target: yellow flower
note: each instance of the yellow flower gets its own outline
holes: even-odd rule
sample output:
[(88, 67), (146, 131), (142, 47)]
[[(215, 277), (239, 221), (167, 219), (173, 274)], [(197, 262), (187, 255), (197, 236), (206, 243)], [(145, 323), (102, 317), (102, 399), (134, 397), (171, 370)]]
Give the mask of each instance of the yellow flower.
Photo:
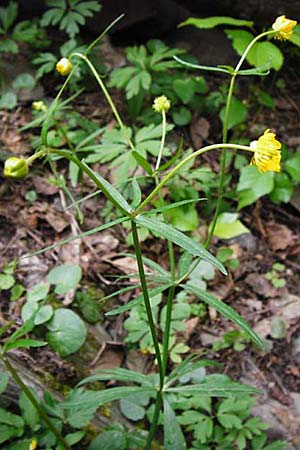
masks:
[(33, 439), (30, 444), (29, 449), (30, 450), (35, 450), (37, 447), (37, 440), (35, 439)]
[(164, 112), (168, 112), (170, 108), (171, 104), (170, 100), (165, 96), (163, 95), (154, 99), (153, 108), (156, 112), (160, 113), (164, 111)]
[(66, 58), (62, 58), (57, 62), (56, 66), (56, 70), (63, 76), (64, 76), (68, 75), (71, 71), (73, 67), (72, 63)]
[(45, 103), (42, 101), (36, 101), (32, 103), (32, 108), (36, 111), (40, 111), (45, 112), (47, 111), (47, 107)]
[(297, 25), (297, 21), (291, 20), (287, 18), (286, 18), (284, 14), (283, 16), (279, 16), (274, 23), (273, 22), (272, 29), (276, 32), (274, 37), (280, 40), (286, 40), (290, 38), (293, 32), (294, 27)]
[(254, 149), (254, 155), (251, 161), (250, 165), (256, 165), (260, 172), (271, 171), (280, 172), (281, 148), (281, 143), (275, 139), (276, 135), (267, 129), (261, 137), (256, 141), (251, 142), (250, 146)]
[(8, 178), (18, 179), (21, 178), (25, 178), (27, 175), (29, 171), (28, 165), (26, 160), (22, 158), (16, 157), (10, 157), (5, 161), (4, 168), (4, 176)]

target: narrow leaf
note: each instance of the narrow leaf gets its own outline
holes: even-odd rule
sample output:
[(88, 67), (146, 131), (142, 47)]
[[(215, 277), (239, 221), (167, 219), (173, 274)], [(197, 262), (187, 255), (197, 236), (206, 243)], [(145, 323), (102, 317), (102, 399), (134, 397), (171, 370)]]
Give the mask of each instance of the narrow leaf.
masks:
[(145, 170), (147, 174), (151, 176), (153, 172), (152, 169), (151, 165), (149, 163), (144, 157), (137, 152), (136, 151), (132, 151), (132, 154), (135, 159), (140, 166)]
[[(111, 316), (119, 314), (127, 311), (131, 309), (138, 304), (141, 303), (144, 297), (142, 293), (134, 299), (125, 304), (106, 313), (104, 314), (107, 316)], [(168, 285), (159, 286), (155, 288), (151, 289), (148, 289), (148, 292), (149, 298), (155, 297), (157, 295), (161, 293), (167, 289), (172, 285), (170, 284), (166, 284)]]
[(240, 27), (253, 27), (253, 21), (242, 20), (224, 16), (213, 16), (206, 18), (194, 18), (192, 17), (183, 22), (179, 25), (180, 27), (185, 26), (191, 25), (196, 27), (200, 29), (210, 29), (220, 25), (228, 25)]
[(230, 397), (234, 395), (241, 394), (249, 395), (256, 394), (260, 394), (260, 391), (253, 387), (233, 382), (223, 382), (219, 383), (215, 381), (213, 383), (205, 382), (193, 385), (189, 385), (176, 387), (170, 387), (164, 390), (165, 392), (174, 393), (188, 394), (194, 396), (201, 395), (215, 397)]
[(264, 349), (264, 344), (258, 335), (254, 332), (246, 321), (231, 307), (219, 299), (195, 286), (190, 284), (180, 285), (186, 290), (193, 293), (210, 306), (217, 310), (222, 315), (232, 321), (244, 330), (244, 331), (250, 338), (260, 349)]
[(39, 347), (47, 345), (47, 342), (29, 339), (20, 339), (16, 341), (9, 344), (5, 346), (5, 352), (7, 352), (12, 349), (15, 348), (22, 348)]
[(171, 241), (193, 255), (201, 257), (205, 261), (209, 262), (218, 268), (222, 273), (227, 274), (225, 267), (212, 255), (201, 245), (182, 233), (171, 226), (157, 220), (153, 219), (146, 218), (145, 216), (140, 215), (135, 218), (135, 222), (139, 225), (144, 227), (164, 237), (168, 240)]
[(121, 368), (116, 369), (104, 369), (100, 372), (94, 375), (88, 377), (80, 381), (77, 386), (79, 387), (87, 383), (91, 383), (97, 381), (114, 380), (118, 381), (135, 383), (144, 385), (145, 386), (154, 386), (147, 376), (141, 373)]
[(88, 408), (94, 406), (99, 406), (106, 403), (125, 398), (135, 393), (142, 393), (152, 395), (156, 395), (156, 389), (152, 388), (140, 387), (134, 387), (129, 386), (125, 387), (118, 387), (109, 389), (102, 391), (93, 391), (93, 398), (87, 401), (81, 400), (67, 400), (60, 403), (60, 407), (65, 408), (63, 409)]
[(23, 256), (21, 259), (30, 257), (35, 256), (62, 245), (66, 244), (74, 240), (83, 238), (92, 234), (99, 232), (128, 220), (128, 216), (124, 216), (115, 220), (94, 228), (85, 232), (82, 233), (75, 236), (71, 236), (70, 238), (60, 241), (28, 255)]
[(167, 399), (164, 397), (163, 403), (164, 405), (164, 450), (184, 450), (187, 448), (184, 436), (179, 423), (174, 412)]

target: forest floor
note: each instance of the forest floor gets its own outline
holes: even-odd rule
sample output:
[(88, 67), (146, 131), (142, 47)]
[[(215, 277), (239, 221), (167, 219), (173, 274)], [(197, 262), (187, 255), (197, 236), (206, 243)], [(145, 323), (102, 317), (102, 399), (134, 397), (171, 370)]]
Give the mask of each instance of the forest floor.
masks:
[[(211, 309), (204, 318), (193, 318), (186, 323), (186, 331), (180, 336), (181, 342), (187, 343), (192, 351), (223, 363), (221, 371), (238, 380), (257, 387), (262, 391), (254, 411), (270, 423), (273, 436), (285, 436), (289, 441), (292, 449), (300, 449), (300, 214), (300, 195), (297, 189), (289, 203), (276, 205), (264, 197), (254, 205), (241, 210), (240, 219), (251, 232), (226, 242), (239, 260), (239, 267), (226, 278), (218, 274), (208, 285), (208, 289), (237, 310), (270, 345), (264, 353), (247, 343), (240, 352), (230, 348), (214, 351), (211, 346), (234, 327)], [(0, 269), (7, 262), (99, 225), (106, 219), (99, 216), (105, 205), (102, 196), (95, 196), (83, 204), (84, 224), (80, 225), (73, 210), (65, 210), (68, 200), (63, 192), (49, 181), (52, 175), (48, 167), (38, 163), (23, 182), (6, 181), (0, 174)], [(21, 260), (16, 271), (19, 282), (28, 287), (43, 281), (49, 270), (58, 263), (71, 262), (81, 264), (84, 276), (83, 286), (107, 293), (121, 287), (110, 275), (130, 274), (134, 268), (133, 259), (123, 254), (133, 252), (125, 243), (126, 232), (120, 225), (112, 229)], [(22, 352), (25, 362), (32, 370), (49, 372), (60, 382), (73, 385), (81, 375), (78, 360), (82, 356), (90, 372), (105, 367), (126, 367), (137, 370), (152, 371), (152, 355), (146, 357), (137, 350), (128, 350), (123, 341), (125, 334), (122, 323), (127, 316), (123, 314), (114, 320), (103, 317), (103, 311), (111, 309), (111, 305), (102, 307), (102, 319), (99, 324), (91, 325), (91, 332), (97, 333), (100, 352), (94, 351), (87, 355), (80, 354), (62, 360), (52, 350), (39, 349), (32, 351), (29, 356)], [(285, 93), (275, 98), (275, 111), (257, 110), (248, 128), (256, 123), (271, 124), (287, 147), (296, 148), (299, 144), (300, 103), (299, 80), (294, 78)], [(29, 155), (31, 130), (21, 133), (19, 129), (31, 120), (31, 106), (28, 102), (19, 105), (13, 112), (0, 111), (0, 150), (12, 155)], [(114, 122), (108, 107), (98, 93), (80, 94), (73, 107), (86, 117), (105, 125)], [(2, 291), (0, 314), (1, 324), (13, 319), (19, 324), (23, 297), (12, 303), (7, 291)], [(150, 238), (142, 245), (146, 255), (166, 267), (167, 246), (158, 239)], [(276, 262), (285, 266), (280, 275), (287, 281), (283, 288), (275, 288), (265, 276)], [(71, 190), (75, 198), (80, 198), (95, 189), (85, 178), (81, 184)], [(275, 318), (282, 319), (285, 325), (284, 337), (274, 339), (270, 330)], [(214, 142), (220, 140), (220, 124), (218, 129), (207, 119), (209, 130), (203, 142)], [(191, 144), (197, 132), (197, 119), (186, 132)], [(211, 250), (215, 255), (216, 250), (224, 241), (214, 238)], [(37, 197), (33, 202), (25, 199), (27, 191), (36, 191)], [(71, 304), (75, 296), (60, 299), (65, 306)], [(117, 301), (124, 304), (130, 298), (124, 293)], [(209, 159), (213, 168), (218, 170), (218, 160)], [(67, 167), (59, 162), (59, 170), (66, 175)], [(109, 170), (102, 167), (101, 172), (109, 176)], [(122, 99), (116, 95), (115, 99), (121, 106)]]

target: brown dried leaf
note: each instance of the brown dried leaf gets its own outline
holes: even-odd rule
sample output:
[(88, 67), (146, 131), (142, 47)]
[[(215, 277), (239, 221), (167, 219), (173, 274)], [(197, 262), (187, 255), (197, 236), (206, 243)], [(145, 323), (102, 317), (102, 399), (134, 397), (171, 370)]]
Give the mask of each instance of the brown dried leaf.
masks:
[(275, 224), (270, 224), (266, 226), (267, 238), (269, 245), (273, 251), (281, 250), (285, 249), (292, 244), (294, 240), (294, 236), (291, 230), (286, 226), (282, 224), (278, 224), (274, 223)]

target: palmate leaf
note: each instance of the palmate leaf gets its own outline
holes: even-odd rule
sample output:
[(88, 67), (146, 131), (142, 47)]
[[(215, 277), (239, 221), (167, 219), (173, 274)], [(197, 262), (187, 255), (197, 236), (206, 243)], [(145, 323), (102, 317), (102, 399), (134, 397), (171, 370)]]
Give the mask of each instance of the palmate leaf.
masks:
[(221, 314), (225, 317), (232, 321), (237, 325), (243, 329), (243, 330), (249, 337), (260, 349), (264, 349), (264, 345), (261, 339), (251, 328), (245, 319), (244, 319), (231, 307), (219, 299), (208, 293), (191, 284), (187, 284), (185, 285), (181, 285), (184, 289), (194, 294), (202, 300), (207, 304), (217, 310)]
[(160, 235), (179, 246), (191, 254), (195, 256), (199, 256), (204, 260), (212, 264), (219, 269), (222, 273), (227, 274), (225, 267), (210, 253), (201, 245), (182, 233), (171, 226), (157, 220), (146, 217), (142, 215), (140, 215), (135, 218), (135, 222), (139, 225), (144, 227)]

